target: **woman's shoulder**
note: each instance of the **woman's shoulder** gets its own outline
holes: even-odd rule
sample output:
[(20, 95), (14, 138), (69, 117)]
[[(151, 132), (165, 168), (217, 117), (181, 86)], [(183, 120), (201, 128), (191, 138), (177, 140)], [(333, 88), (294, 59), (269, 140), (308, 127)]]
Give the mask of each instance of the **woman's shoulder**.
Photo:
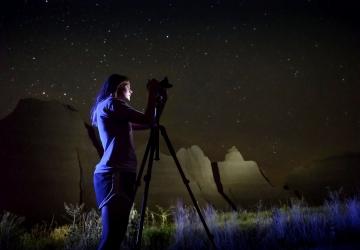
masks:
[(105, 100), (106, 101), (108, 105), (119, 106), (128, 106), (130, 105), (126, 102), (127, 101), (119, 98), (111, 97), (110, 97)]
[(108, 97), (99, 103), (101, 107), (102, 106), (105, 107), (111, 105), (125, 104), (124, 101), (118, 98), (112, 97), (110, 96)]
[(118, 98), (113, 97), (109, 97), (100, 103), (99, 108), (103, 110), (114, 111), (123, 110), (127, 110), (131, 109), (131, 107), (125, 100)]

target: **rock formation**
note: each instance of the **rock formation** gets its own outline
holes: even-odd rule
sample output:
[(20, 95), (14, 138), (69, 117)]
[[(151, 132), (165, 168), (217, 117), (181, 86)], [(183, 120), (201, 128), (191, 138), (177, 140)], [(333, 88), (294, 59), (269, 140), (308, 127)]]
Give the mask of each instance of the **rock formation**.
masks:
[[(190, 197), (172, 157), (160, 152), (159, 161), (154, 161), (149, 193), (148, 204), (150, 207), (154, 208), (158, 205), (164, 207), (176, 206), (177, 202), (182, 202), (188, 204), (193, 204)], [(190, 187), (197, 200), (200, 204), (205, 205), (206, 201), (205, 201), (200, 188), (194, 180), (187, 168), (183, 164), (182, 169), (190, 183)], [(142, 200), (143, 192), (145, 184), (143, 179), (135, 201), (136, 207), (139, 207)], [(139, 161), (141, 161), (143, 154), (143, 150), (140, 149), (137, 153)], [(146, 174), (147, 164), (143, 176)], [(181, 159), (178, 152), (179, 161)]]
[(1, 171), (0, 194), (1, 199), (0, 208), (22, 215), (35, 218), (49, 217), (53, 214), (64, 214), (64, 202), (71, 203), (85, 203), (89, 206), (94, 206), (95, 202), (92, 185), (92, 173), (99, 156), (89, 137), (88, 131), (79, 113), (73, 107), (54, 101), (42, 101), (34, 99), (22, 99), (12, 113), (0, 121), (0, 152), (1, 162), (0, 167)]
[(338, 191), (342, 189), (344, 195), (351, 195), (357, 193), (360, 189), (360, 181), (359, 183), (360, 175), (360, 153), (350, 153), (342, 155), (330, 157), (325, 159), (316, 161), (304, 167), (299, 167), (294, 169), (287, 178), (284, 188), (291, 191), (300, 198), (303, 196), (308, 203), (321, 204), (324, 199), (328, 197), (329, 191)]
[(225, 156), (225, 160), (221, 162), (218, 162), (219, 181), (221, 182), (222, 189), (225, 195), (236, 205), (246, 207), (256, 205), (259, 201), (275, 203), (281, 200), (287, 199), (288, 195), (281, 188), (275, 187), (271, 184), (257, 163), (253, 161), (245, 161), (243, 157), (236, 147), (232, 147)]
[[(255, 206), (261, 200), (267, 202), (277, 203), (280, 200), (284, 200), (289, 197), (287, 193), (280, 188), (272, 186), (264, 174), (254, 161), (245, 161), (238, 150), (234, 147), (230, 149), (223, 162), (213, 163), (204, 154), (199, 146), (194, 145), (189, 148), (182, 148), (177, 152), (177, 156), (196, 196), (200, 205), (204, 205), (208, 203), (213, 205), (218, 209), (231, 209), (235, 210), (241, 207), (246, 207)], [(170, 156), (162, 155), (157, 167), (153, 171), (158, 179), (151, 182), (151, 189), (159, 190), (158, 192), (150, 191), (152, 199), (160, 204), (171, 198), (172, 202), (178, 199), (182, 199), (188, 203), (190, 202), (189, 196), (177, 170), (172, 158)], [(164, 190), (168, 191), (168, 196), (164, 196)]]

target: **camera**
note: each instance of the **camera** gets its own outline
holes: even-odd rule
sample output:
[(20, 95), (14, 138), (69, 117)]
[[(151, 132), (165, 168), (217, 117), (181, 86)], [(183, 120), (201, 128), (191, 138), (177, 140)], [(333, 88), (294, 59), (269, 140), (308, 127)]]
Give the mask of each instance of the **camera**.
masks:
[(170, 84), (167, 77), (164, 77), (164, 79), (160, 81), (160, 87), (165, 89), (170, 88), (174, 85)]
[(159, 88), (156, 89), (156, 120), (158, 124), (162, 112), (164, 108), (167, 101), (167, 89), (168, 89), (174, 86), (173, 85), (169, 83), (168, 79), (167, 77), (163, 77), (165, 78), (159, 82)]
[(167, 77), (163, 77), (165, 78), (159, 82), (159, 88), (157, 88), (156, 93), (156, 100), (158, 105), (161, 104), (163, 104), (164, 105), (167, 99), (167, 89), (168, 89), (174, 86), (173, 85), (169, 83), (168, 79)]
[[(159, 82), (157, 79), (152, 79), (158, 81), (159, 83), (160, 90), (164, 91), (165, 90), (169, 88), (173, 87), (173, 85), (169, 83), (168, 79), (167, 77), (163, 77), (165, 78)], [(147, 87), (148, 89), (148, 84)], [(149, 81), (150, 83), (150, 80)]]

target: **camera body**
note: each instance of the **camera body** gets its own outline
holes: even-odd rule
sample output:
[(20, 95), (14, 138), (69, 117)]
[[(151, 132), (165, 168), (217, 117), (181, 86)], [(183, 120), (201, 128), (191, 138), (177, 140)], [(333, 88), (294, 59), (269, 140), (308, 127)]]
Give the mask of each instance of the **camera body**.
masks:
[(173, 85), (169, 83), (168, 79), (167, 77), (163, 77), (165, 78), (159, 82), (159, 88), (156, 89), (156, 97), (157, 103), (165, 103), (167, 99), (167, 89), (172, 87)]
[(167, 77), (163, 77), (165, 78), (159, 82), (159, 88), (156, 89), (156, 120), (158, 124), (161, 115), (166, 103), (167, 99), (167, 89), (171, 88), (173, 85), (169, 83), (168, 79)]
[[(152, 79), (154, 80), (158, 82), (159, 82), (159, 87), (161, 87), (158, 89), (162, 90), (165, 90), (169, 88), (173, 87), (173, 85), (169, 83), (168, 78), (166, 77), (164, 77), (164, 79), (160, 81), (160, 82), (156, 79)], [(148, 82), (149, 85), (150, 81), (150, 79)], [(148, 89), (148, 84), (147, 87)]]
[(168, 78), (166, 77), (164, 77), (164, 79), (160, 81), (160, 87), (166, 89), (171, 88), (173, 85), (169, 83)]

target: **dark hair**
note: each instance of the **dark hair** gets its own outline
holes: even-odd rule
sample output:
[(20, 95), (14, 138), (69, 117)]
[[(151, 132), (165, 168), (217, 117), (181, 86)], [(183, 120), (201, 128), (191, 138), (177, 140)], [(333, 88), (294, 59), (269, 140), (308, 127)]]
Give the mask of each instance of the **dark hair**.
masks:
[(128, 81), (129, 79), (127, 76), (115, 74), (111, 74), (103, 84), (100, 89), (98, 93), (95, 101), (92, 107), (90, 112), (91, 122), (93, 126), (97, 126), (96, 114), (96, 110), (97, 106), (100, 102), (104, 100), (116, 91), (118, 86), (121, 82)]

